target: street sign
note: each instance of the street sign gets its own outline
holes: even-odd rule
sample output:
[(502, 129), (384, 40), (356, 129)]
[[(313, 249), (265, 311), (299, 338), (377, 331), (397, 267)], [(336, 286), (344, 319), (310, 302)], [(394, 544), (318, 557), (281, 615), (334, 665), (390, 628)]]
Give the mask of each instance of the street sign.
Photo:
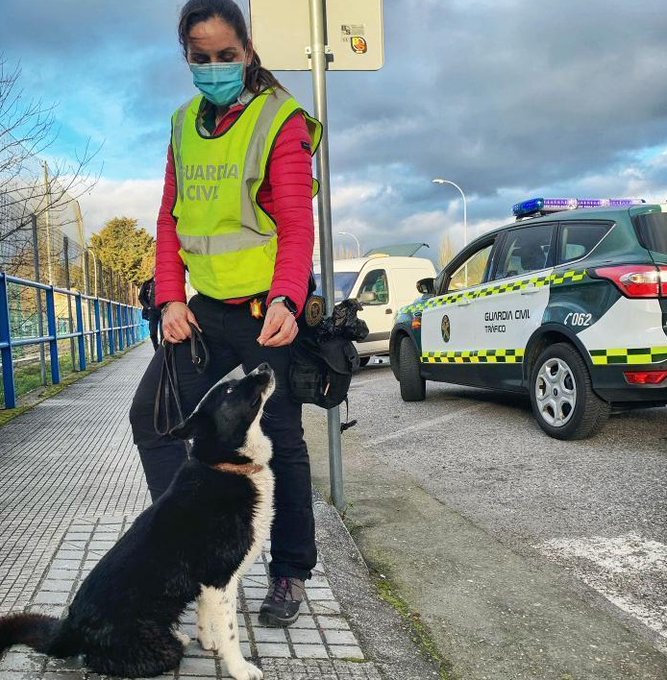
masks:
[[(383, 0), (326, 0), (326, 26), (327, 70), (350, 71), (369, 71), (382, 69), (384, 58)], [(250, 0), (250, 19), (253, 44), (265, 67), (271, 70), (311, 70), (311, 39), (308, 0)]]

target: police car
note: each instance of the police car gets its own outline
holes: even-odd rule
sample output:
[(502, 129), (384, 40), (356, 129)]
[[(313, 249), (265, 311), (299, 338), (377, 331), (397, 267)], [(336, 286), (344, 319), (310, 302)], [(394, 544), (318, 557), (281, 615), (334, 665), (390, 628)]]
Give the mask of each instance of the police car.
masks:
[(424, 400), (426, 379), (529, 394), (536, 421), (547, 434), (560, 439), (581, 439), (594, 433), (607, 417), (612, 406), (663, 406), (667, 404), (667, 206), (632, 199), (534, 199), (514, 205), (515, 222), (479, 237), (460, 252), (434, 279), (422, 279), (417, 286), (423, 297), (398, 311), (390, 340), (391, 365), (404, 401)]

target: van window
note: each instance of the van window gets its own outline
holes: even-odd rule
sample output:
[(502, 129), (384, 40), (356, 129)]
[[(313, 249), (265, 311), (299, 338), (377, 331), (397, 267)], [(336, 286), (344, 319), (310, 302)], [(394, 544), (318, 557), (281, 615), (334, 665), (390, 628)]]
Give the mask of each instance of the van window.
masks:
[[(351, 289), (358, 276), (358, 272), (334, 272), (334, 294), (335, 304), (350, 297)], [(316, 284), (316, 288), (314, 294), (322, 296), (323, 291), (320, 273), (315, 273), (314, 276)]]
[(547, 268), (550, 261), (549, 257), (555, 225), (551, 223), (520, 228), (508, 231), (498, 261), (498, 265), (494, 279), (500, 279), (517, 276)]
[(386, 272), (378, 269), (370, 272), (365, 276), (358, 293), (357, 297), (364, 305), (379, 305), (388, 304), (389, 300), (389, 290)]
[(559, 263), (564, 263), (582, 258), (592, 251), (593, 249), (609, 231), (614, 223), (576, 222), (562, 222), (559, 240)]

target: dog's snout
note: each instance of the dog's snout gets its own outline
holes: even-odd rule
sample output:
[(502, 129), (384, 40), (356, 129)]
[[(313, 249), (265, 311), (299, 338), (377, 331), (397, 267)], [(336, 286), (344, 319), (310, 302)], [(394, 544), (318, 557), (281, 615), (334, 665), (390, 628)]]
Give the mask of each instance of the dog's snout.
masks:
[(265, 362), (264, 362), (257, 367), (257, 371), (261, 373), (269, 372), (273, 372), (269, 364)]

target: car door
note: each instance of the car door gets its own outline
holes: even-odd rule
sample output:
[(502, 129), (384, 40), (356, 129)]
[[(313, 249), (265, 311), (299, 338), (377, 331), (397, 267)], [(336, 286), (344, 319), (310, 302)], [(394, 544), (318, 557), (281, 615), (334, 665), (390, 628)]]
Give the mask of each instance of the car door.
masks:
[(474, 350), (480, 347), (479, 329), (475, 329), (473, 303), (479, 290), (483, 289), (489, 272), (497, 237), (494, 235), (473, 244), (456, 257), (437, 279), (437, 296), (429, 300), (424, 307), (421, 320), (422, 374), (426, 378), (473, 385), (480, 384)]
[(474, 301), (474, 313), (471, 319), (472, 327), (477, 339), (475, 349), (480, 351), (479, 360), (481, 382), (487, 387), (520, 390), (523, 377), (523, 361), (527, 344), (533, 334), (542, 324), (550, 293), (550, 276), (553, 270), (556, 229), (556, 222), (521, 226), (506, 231), (496, 256), (491, 277)]

